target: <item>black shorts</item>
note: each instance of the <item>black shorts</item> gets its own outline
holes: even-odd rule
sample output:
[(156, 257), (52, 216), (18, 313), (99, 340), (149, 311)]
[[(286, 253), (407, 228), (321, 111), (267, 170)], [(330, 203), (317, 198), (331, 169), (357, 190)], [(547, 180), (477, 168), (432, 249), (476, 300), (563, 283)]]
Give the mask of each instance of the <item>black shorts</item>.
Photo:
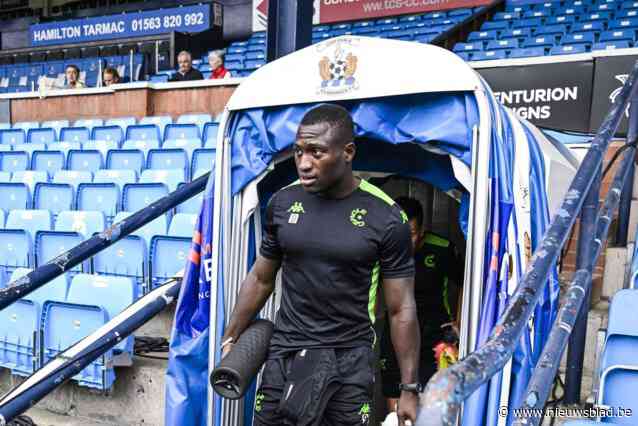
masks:
[(256, 396), (254, 426), (274, 426), (303, 424), (324, 426), (337, 425), (368, 425), (370, 419), (374, 385), (374, 351), (370, 348), (362, 347), (353, 349), (336, 349), (333, 356), (336, 361), (328, 373), (331, 386), (330, 390), (321, 394), (318, 399), (303, 402), (312, 406), (311, 410), (318, 410), (318, 417), (310, 422), (294, 422), (285, 417), (280, 409), (280, 403), (290, 375), (292, 362), (296, 352), (284, 358), (267, 360), (264, 366), (261, 384)]
[[(399, 398), (400, 394), (399, 385), (401, 382), (401, 377), (400, 370), (391, 339), (389, 321), (386, 319), (383, 333), (380, 342), (380, 353), (379, 366), (381, 374), (382, 388), (382, 393), (385, 398)], [(434, 355), (433, 346), (442, 339), (439, 326), (431, 323), (427, 324), (419, 318), (421, 334), (421, 344), (419, 364), (419, 382), (425, 386), (428, 381), (436, 372), (437, 367)]]

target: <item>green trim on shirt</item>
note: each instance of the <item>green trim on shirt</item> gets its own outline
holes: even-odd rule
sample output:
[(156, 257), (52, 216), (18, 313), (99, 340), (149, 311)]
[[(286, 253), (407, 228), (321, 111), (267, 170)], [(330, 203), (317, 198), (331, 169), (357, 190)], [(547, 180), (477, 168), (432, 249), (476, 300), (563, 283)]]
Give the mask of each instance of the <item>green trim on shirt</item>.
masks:
[(436, 235), (435, 234), (427, 233), (425, 236), (424, 241), (425, 243), (437, 246), (446, 248), (450, 246), (450, 241)]
[(374, 324), (376, 320), (375, 309), (376, 311), (376, 302), (378, 286), (380, 271), (380, 266), (379, 262), (376, 262), (372, 270), (371, 280), (371, 284), (369, 294), (368, 312), (371, 323)]
[(379, 188), (362, 179), (359, 186), (360, 189), (373, 195), (382, 200), (391, 206), (395, 205), (395, 201), (388, 195)]

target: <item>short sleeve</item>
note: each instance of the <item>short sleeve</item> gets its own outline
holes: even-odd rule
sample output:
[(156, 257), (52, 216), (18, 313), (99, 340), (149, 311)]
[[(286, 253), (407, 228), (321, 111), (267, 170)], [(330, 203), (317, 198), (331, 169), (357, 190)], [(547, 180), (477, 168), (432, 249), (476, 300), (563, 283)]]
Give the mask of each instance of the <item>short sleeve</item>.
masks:
[(282, 260), (282, 252), (278, 237), (278, 227), (275, 222), (275, 214), (277, 202), (276, 195), (270, 198), (266, 211), (266, 217), (265, 230), (263, 236), (260, 250), (260, 254), (264, 257), (274, 260)]
[(381, 243), (380, 258), (380, 270), (382, 278), (401, 278), (415, 276), (414, 263), (410, 233), (410, 229), (408, 223), (403, 221), (397, 207), (392, 216)]

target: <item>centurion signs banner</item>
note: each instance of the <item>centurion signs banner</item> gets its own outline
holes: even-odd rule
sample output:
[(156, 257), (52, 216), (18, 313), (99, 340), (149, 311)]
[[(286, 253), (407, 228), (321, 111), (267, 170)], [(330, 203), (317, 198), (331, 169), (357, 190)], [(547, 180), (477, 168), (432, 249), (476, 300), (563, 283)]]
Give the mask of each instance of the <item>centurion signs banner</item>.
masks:
[[(211, 4), (206, 4), (133, 13), (63, 21), (31, 25), (29, 30), (31, 46), (40, 46), (87, 42), (114, 39), (155, 35), (176, 31), (181, 32), (201, 32), (211, 28)], [(216, 13), (222, 10), (215, 4)]]
[(585, 132), (589, 131), (589, 122), (594, 66), (592, 61), (486, 68), (476, 69), (486, 80), (501, 103), (513, 109), (518, 116), (529, 120), (538, 126), (566, 130)]
[[(421, 13), (431, 11), (477, 6), (490, 4), (493, 0), (312, 0), (314, 5), (314, 13), (313, 20), (314, 24), (368, 19), (400, 15)], [(253, 0), (253, 31), (263, 31), (266, 27), (268, 4), (268, 0)]]

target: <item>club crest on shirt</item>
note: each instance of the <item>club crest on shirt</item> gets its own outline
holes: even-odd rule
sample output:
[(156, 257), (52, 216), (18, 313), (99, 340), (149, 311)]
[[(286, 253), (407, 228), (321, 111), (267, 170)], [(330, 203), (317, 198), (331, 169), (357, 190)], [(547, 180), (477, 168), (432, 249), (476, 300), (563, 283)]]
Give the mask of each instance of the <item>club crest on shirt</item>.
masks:
[(351, 211), (350, 219), (351, 223), (355, 226), (357, 227), (361, 227), (365, 226), (365, 221), (363, 220), (367, 212), (365, 209), (355, 209)]
[(436, 267), (435, 255), (433, 254), (426, 256), (424, 260), (424, 265), (429, 268), (433, 268)]

